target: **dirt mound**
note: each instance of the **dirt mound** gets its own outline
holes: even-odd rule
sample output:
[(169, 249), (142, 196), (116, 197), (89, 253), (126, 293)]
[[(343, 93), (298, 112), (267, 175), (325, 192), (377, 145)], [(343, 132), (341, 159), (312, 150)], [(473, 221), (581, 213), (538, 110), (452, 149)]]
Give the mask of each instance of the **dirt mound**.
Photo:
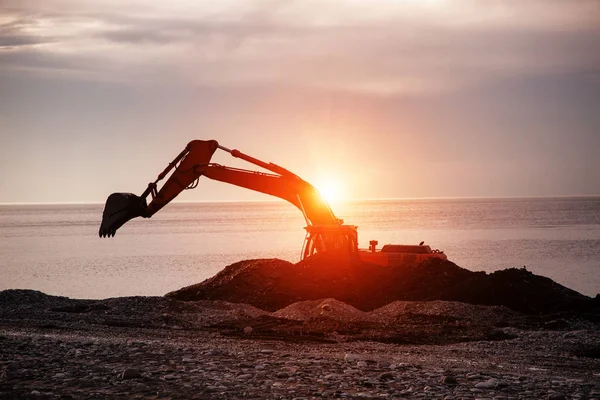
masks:
[(395, 301), (385, 306), (372, 311), (369, 314), (374, 320), (389, 323), (399, 319), (406, 314), (430, 316), (435, 317), (447, 317), (456, 319), (490, 323), (490, 324), (508, 320), (515, 317), (515, 312), (503, 306), (484, 306), (452, 301), (432, 301), (424, 302), (402, 301)]
[(340, 301), (331, 299), (297, 302), (273, 313), (276, 317), (294, 320), (306, 321), (311, 319), (324, 317), (345, 322), (352, 322), (365, 321), (369, 320), (368, 314)]
[(597, 304), (589, 298), (558, 284), (548, 278), (536, 275), (524, 269), (509, 269), (488, 274), (466, 270), (449, 261), (432, 259), (417, 265), (398, 268), (386, 268), (362, 262), (355, 258), (337, 254), (321, 254), (294, 264), (277, 259), (262, 259), (242, 261), (228, 266), (212, 278), (166, 295), (180, 300), (220, 300), (250, 304), (263, 310), (276, 311), (299, 301), (333, 298), (363, 311), (370, 311), (396, 301), (425, 301), (442, 300), (484, 305), (506, 306), (516, 311), (533, 314), (576, 310), (584, 307), (598, 309)]

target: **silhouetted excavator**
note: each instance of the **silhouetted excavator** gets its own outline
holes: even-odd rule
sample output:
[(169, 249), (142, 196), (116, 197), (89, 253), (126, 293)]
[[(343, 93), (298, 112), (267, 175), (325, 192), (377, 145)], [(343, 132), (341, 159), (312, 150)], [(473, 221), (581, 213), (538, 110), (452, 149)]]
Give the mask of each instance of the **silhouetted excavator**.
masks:
[[(447, 259), (445, 254), (426, 245), (385, 245), (379, 252), (376, 247), (378, 242), (372, 239), (368, 250), (358, 249), (357, 226), (345, 224), (334, 215), (327, 201), (323, 199), (315, 187), (288, 170), (275, 164), (262, 161), (236, 150), (231, 150), (222, 146), (216, 140), (194, 140), (160, 173), (155, 181), (150, 183), (140, 197), (130, 193), (113, 193), (107, 199), (99, 232), (100, 237), (114, 236), (117, 230), (130, 219), (137, 217), (149, 218), (161, 209), (185, 189), (194, 189), (198, 184), (199, 178), (203, 176), (218, 181), (242, 187), (281, 198), (291, 203), (301, 211), (305, 219), (307, 233), (302, 251), (302, 260), (318, 252), (344, 251), (358, 256), (361, 260), (385, 266), (412, 264), (431, 257)], [(217, 149), (221, 149), (236, 157), (272, 172), (268, 173), (229, 167), (209, 162)], [(156, 185), (174, 170), (160, 189)], [(151, 202), (147, 205), (146, 198), (151, 195)]]

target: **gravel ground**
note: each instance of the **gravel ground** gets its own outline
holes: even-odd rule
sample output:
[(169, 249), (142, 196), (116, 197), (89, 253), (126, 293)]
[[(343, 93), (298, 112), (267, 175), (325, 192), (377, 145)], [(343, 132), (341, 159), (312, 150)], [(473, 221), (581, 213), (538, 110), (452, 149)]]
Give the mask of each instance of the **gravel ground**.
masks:
[(91, 301), (49, 296), (34, 291), (10, 290), (0, 293), (0, 398), (79, 399), (97, 398), (148, 399), (227, 399), (250, 398), (282, 399), (342, 398), (493, 399), (600, 399), (600, 335), (597, 315), (568, 315), (526, 316), (501, 307), (474, 306), (455, 302), (397, 302), (367, 313), (332, 299), (293, 304), (272, 314), (251, 306), (217, 301), (184, 302), (160, 297), (135, 297)]

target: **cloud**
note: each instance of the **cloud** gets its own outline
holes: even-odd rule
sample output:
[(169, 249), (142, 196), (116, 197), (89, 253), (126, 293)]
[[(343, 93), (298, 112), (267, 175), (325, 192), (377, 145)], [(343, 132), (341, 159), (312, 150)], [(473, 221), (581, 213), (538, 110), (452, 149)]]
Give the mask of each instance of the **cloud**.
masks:
[(13, 49), (19, 47), (53, 42), (53, 38), (35, 34), (30, 34), (23, 32), (24, 27), (28, 26), (29, 22), (27, 19), (9, 19), (8, 22), (2, 23), (2, 19), (0, 19), (0, 49), (7, 48)]
[(491, 1), (484, 5), (474, 0), (380, 2), (376, 4), (359, 1), (246, 2), (229, 1), (214, 5), (176, 0), (167, 8), (158, 3), (137, 10), (134, 3), (92, 0), (84, 3), (65, 0), (49, 0), (43, 5), (8, 1), (13, 7), (4, 13), (0, 20), (8, 21), (0, 32), (0, 48), (13, 50), (0, 56), (0, 68), (19, 68), (54, 69), (60, 66), (94, 72), (96, 79), (135, 81), (154, 80), (158, 74), (171, 81), (180, 80), (198, 84), (262, 84), (267, 83), (315, 86), (384, 94), (425, 94), (450, 91), (476, 84), (522, 75), (589, 72), (600, 70), (600, 27), (594, 22), (600, 19), (600, 3), (592, 0), (565, 2), (555, 0)]
[(53, 40), (46, 38), (37, 36), (25, 35), (6, 34), (0, 33), (0, 48), (12, 48), (37, 44), (49, 43)]

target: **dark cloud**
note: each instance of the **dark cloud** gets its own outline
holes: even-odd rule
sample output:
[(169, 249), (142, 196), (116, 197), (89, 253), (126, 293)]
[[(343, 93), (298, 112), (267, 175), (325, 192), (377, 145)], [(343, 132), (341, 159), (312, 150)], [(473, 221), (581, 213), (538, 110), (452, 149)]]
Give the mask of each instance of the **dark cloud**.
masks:
[(10, 22), (0, 25), (0, 48), (12, 48), (24, 46), (28, 46), (38, 44), (50, 43), (54, 41), (54, 38), (31, 34), (22, 33), (23, 28), (32, 25), (32, 19), (25, 17), (24, 18), (20, 18)]
[(53, 40), (44, 37), (28, 35), (23, 35), (5, 34), (0, 31), (0, 48), (7, 47), (16, 47), (32, 45), (37, 44), (49, 43)]
[(102, 32), (98, 36), (114, 42), (122, 43), (141, 44), (164, 44), (171, 43), (179, 38), (170, 33), (153, 30), (145, 29), (123, 28), (125, 29), (119, 29)]
[[(3, 69), (28, 70), (32, 72), (40, 72), (63, 71), (80, 72), (87, 71), (91, 73), (94, 71), (94, 60), (83, 57), (76, 58), (68, 57), (50, 52), (27, 48), (16, 51), (2, 51), (0, 47), (0, 71)], [(79, 78), (79, 76), (73, 76), (73, 78)]]

